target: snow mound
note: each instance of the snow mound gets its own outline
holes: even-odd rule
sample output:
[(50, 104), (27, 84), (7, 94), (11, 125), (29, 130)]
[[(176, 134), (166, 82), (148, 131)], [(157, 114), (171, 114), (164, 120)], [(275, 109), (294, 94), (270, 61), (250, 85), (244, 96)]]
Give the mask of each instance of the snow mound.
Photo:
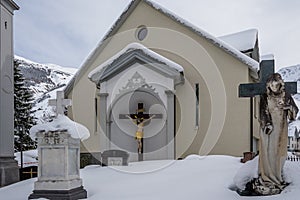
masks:
[(34, 141), (37, 133), (41, 131), (49, 132), (50, 131), (56, 131), (66, 129), (71, 136), (71, 137), (76, 138), (83, 140), (89, 138), (90, 134), (88, 129), (82, 125), (73, 121), (66, 116), (64, 115), (59, 115), (51, 122), (34, 126), (30, 129), (30, 136)]
[(204, 157), (197, 155), (193, 154), (188, 156), (183, 160), (199, 160)]
[[(31, 150), (25, 151), (23, 153), (23, 167), (36, 166), (38, 165), (38, 153), (36, 149), (35, 150)], [(21, 166), (21, 154), (20, 152), (16, 152), (14, 155), (16, 160), (18, 161), (18, 166)]]
[[(300, 190), (296, 187), (299, 187), (300, 183), (300, 171), (299, 173), (300, 167), (299, 162), (292, 162), (287, 160), (284, 165), (282, 174), (285, 181), (285, 182), (289, 183), (288, 187), (285, 188), (281, 195), (275, 195), (280, 199), (294, 199), (295, 195), (295, 192), (296, 193), (300, 194)], [(247, 183), (252, 180), (256, 178), (258, 178), (258, 173), (259, 175), (258, 168), (259, 156), (257, 156), (252, 160), (247, 162), (240, 167), (233, 179), (234, 184), (238, 189), (243, 190), (244, 190)]]
[[(290, 184), (281, 194), (272, 196), (253, 197), (241, 197), (236, 192), (227, 188), (233, 183), (233, 178), (242, 166), (247, 166), (252, 163), (240, 163), (240, 158), (227, 156), (203, 156), (204, 159), (187, 160), (173, 161), (172, 164), (162, 168), (162, 166), (166, 166), (167, 161), (151, 161), (132, 163), (128, 166), (119, 166), (119, 171), (111, 167), (103, 167), (94, 165), (86, 167), (80, 171), (81, 176), (84, 182), (83, 186), (88, 192), (88, 200), (141, 200), (165, 199), (180, 200), (184, 199), (193, 200), (205, 199), (220, 200), (251, 199), (256, 200), (294, 200), (300, 197), (300, 163), (287, 161), (284, 170), (284, 175), (288, 177)], [(25, 200), (33, 190), (34, 182), (38, 179), (34, 178), (4, 187), (0, 188), (0, 199)], [(134, 169), (141, 171), (152, 167), (157, 167), (161, 169), (150, 172), (147, 170), (143, 173), (129, 173), (121, 169)], [(197, 158), (194, 154), (192, 157)]]
[(238, 189), (243, 190), (245, 189), (246, 184), (255, 178), (258, 178), (258, 161), (259, 156), (256, 156), (254, 159), (247, 162), (239, 169), (233, 180)]

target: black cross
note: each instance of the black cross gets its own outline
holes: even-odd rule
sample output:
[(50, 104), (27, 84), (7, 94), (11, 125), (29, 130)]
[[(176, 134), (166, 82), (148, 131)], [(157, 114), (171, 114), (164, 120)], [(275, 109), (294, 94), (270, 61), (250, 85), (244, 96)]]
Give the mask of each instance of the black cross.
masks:
[[(128, 119), (127, 115), (128, 117), (129, 115), (131, 119), (136, 120), (137, 125), (141, 123), (145, 120), (151, 118), (149, 117), (153, 117), (153, 119), (161, 119), (163, 115), (161, 114), (150, 114), (144, 113), (145, 109), (144, 108), (144, 104), (142, 103), (138, 103), (138, 108), (136, 112), (137, 113), (129, 114), (119, 114), (119, 118), (122, 119)], [(141, 161), (143, 160), (143, 137), (141, 140), (142, 146), (141, 153), (138, 154), (138, 160)]]
[(151, 116), (156, 115), (152, 118), (154, 119), (158, 119), (162, 118), (162, 114), (148, 114), (144, 113), (145, 109), (144, 111), (144, 104), (142, 103), (138, 103), (138, 108), (136, 112), (137, 113), (129, 114), (119, 114), (119, 118), (122, 119), (128, 119), (127, 116), (128, 115), (133, 119), (137, 119), (137, 124), (138, 124), (144, 120), (147, 119), (149, 119)]
[[(260, 81), (261, 82), (257, 83), (239, 84), (239, 97), (253, 97), (257, 95), (261, 95), (265, 93), (266, 91), (266, 83), (269, 76), (274, 73), (274, 60), (263, 60), (260, 64), (260, 72), (259, 70)], [(296, 94), (297, 92), (297, 82), (285, 82), (285, 89), (287, 93), (292, 94)]]
[[(260, 69), (259, 73), (260, 81), (259, 83), (254, 83), (240, 84), (239, 87), (239, 97), (251, 97), (250, 102), (250, 129), (251, 127), (250, 134), (250, 150), (252, 153), (253, 149), (253, 101), (253, 97), (255, 96), (264, 94), (266, 91), (266, 84), (267, 80), (271, 74), (274, 74), (274, 60), (263, 60), (260, 64)], [(285, 82), (285, 90), (290, 94), (296, 94), (297, 92), (297, 82)]]

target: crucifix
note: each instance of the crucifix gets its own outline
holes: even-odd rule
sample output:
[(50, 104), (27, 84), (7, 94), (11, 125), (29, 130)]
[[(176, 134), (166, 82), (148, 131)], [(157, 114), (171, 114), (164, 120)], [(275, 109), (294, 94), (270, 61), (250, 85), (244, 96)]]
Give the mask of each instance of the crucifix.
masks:
[[(253, 139), (253, 97), (264, 94), (266, 91), (266, 82), (270, 75), (274, 74), (274, 60), (264, 60), (260, 62), (260, 67), (259, 76), (260, 80), (258, 83), (254, 83), (240, 84), (239, 87), (239, 97), (250, 97), (250, 125), (251, 129), (250, 134), (250, 148), (251, 153), (253, 150), (253, 142), (252, 137)], [(290, 94), (296, 94), (297, 92), (297, 82), (285, 82), (284, 84), (286, 92)]]
[(64, 115), (65, 109), (67, 107), (72, 105), (71, 99), (64, 99), (64, 92), (62, 91), (57, 91), (56, 98), (57, 99), (51, 99), (48, 101), (48, 105), (56, 107), (56, 118), (59, 115)]
[(142, 161), (143, 159), (143, 130), (145, 123), (151, 120), (152, 119), (160, 119), (162, 118), (162, 114), (146, 114), (144, 108), (144, 104), (142, 103), (138, 103), (138, 108), (136, 112), (137, 113), (129, 114), (120, 114), (119, 117), (121, 119), (130, 119), (137, 127), (135, 138), (137, 140), (138, 144), (138, 161)]

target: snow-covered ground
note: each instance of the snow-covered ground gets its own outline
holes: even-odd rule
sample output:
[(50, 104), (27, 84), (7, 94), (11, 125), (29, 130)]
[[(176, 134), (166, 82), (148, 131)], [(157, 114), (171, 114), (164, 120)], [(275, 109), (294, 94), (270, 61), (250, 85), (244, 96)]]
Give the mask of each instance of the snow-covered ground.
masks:
[[(24, 151), (23, 154), (23, 167), (36, 166), (38, 166), (38, 153), (36, 149), (34, 150)], [(18, 165), (21, 166), (21, 154), (20, 152), (16, 152), (14, 155), (16, 160), (18, 161)]]
[[(286, 162), (285, 170), (285, 174), (292, 183), (279, 195), (267, 197), (242, 197), (229, 188), (233, 188), (234, 178), (241, 167), (246, 165), (239, 162), (241, 158), (226, 156), (209, 156), (203, 157), (192, 155), (183, 160), (175, 161), (149, 161), (132, 163), (128, 166), (116, 167), (111, 167), (89, 166), (81, 170), (81, 174), (84, 184), (84, 188), (88, 191), (88, 200), (155, 200), (160, 199), (169, 200), (197, 200), (201, 199), (206, 200), (225, 200), (244, 199), (267, 200), (295, 200), (299, 198), (300, 194), (300, 162)], [(30, 179), (0, 189), (0, 195), (1, 199), (10, 200), (25, 200), (32, 192), (35, 179)]]

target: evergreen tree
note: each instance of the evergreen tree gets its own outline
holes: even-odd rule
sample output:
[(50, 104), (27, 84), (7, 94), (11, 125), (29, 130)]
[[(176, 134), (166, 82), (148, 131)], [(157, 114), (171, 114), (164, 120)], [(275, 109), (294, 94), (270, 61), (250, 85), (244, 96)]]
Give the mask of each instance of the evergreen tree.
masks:
[(20, 64), (16, 59), (14, 62), (14, 141), (15, 151), (20, 151), (22, 146), (22, 150), (28, 150), (36, 148), (36, 142), (31, 139), (29, 135), (29, 129), (35, 124), (35, 120), (32, 113), (33, 97), (32, 91), (27, 87), (25, 85), (24, 78), (19, 68)]

